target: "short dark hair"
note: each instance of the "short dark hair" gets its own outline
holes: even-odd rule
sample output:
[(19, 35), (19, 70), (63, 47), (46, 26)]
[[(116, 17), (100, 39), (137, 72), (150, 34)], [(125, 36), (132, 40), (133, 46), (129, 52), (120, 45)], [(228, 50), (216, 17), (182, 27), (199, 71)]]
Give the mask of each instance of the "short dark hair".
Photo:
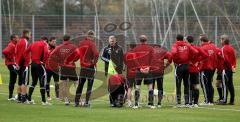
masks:
[(41, 39), (42, 40), (46, 40), (46, 42), (48, 42), (48, 38), (46, 36), (42, 36)]
[(206, 36), (202, 36), (200, 39), (200, 41), (204, 42), (208, 42), (209, 41), (207, 37)]
[(17, 35), (16, 34), (12, 34), (10, 37), (10, 40), (14, 40), (12, 39), (16, 38)]
[(89, 30), (87, 33), (87, 35), (93, 37), (95, 33), (93, 32), (95, 31)]
[(190, 43), (193, 43), (194, 41), (194, 37), (192, 36), (187, 36), (186, 40)]
[(71, 35), (64, 35), (63, 37), (63, 41), (69, 41), (71, 37), (69, 36)]
[(179, 34), (178, 34), (176, 38), (177, 40), (182, 41), (183, 41), (184, 37), (183, 35)]
[(229, 44), (230, 42), (230, 40), (229, 39), (225, 39), (224, 42), (224, 44)]
[(56, 39), (56, 37), (50, 37), (49, 42), (51, 42), (51, 41)]
[(131, 43), (129, 46), (131, 50), (132, 49), (136, 47), (136, 44), (135, 43)]
[(143, 42), (142, 43), (147, 41), (147, 37), (145, 35), (141, 35), (139, 39), (141, 41), (139, 42)]
[(27, 29), (24, 29), (22, 33), (24, 34), (22, 35), (25, 35), (31, 32)]

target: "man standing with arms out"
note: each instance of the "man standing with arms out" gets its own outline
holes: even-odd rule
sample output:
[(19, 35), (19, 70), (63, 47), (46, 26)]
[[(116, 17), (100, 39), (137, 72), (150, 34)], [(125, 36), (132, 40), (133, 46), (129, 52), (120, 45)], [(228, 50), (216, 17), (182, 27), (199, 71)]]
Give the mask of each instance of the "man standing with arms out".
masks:
[(153, 56), (153, 48), (149, 45), (147, 43), (147, 36), (145, 35), (141, 35), (140, 38), (140, 44), (136, 46), (133, 50), (134, 53), (136, 53), (136, 57), (135, 60), (137, 64), (136, 77), (135, 82), (136, 86), (135, 93), (135, 106), (132, 108), (137, 109), (139, 106), (140, 90), (142, 81), (144, 78), (144, 84), (147, 85), (148, 85), (148, 91), (149, 89), (148, 96), (148, 106), (151, 108), (155, 108), (154, 103), (153, 84), (152, 76), (150, 73), (151, 59)]
[(236, 66), (237, 62), (236, 55), (234, 49), (230, 44), (230, 41), (227, 35), (222, 35), (221, 38), (221, 42), (223, 47), (221, 48), (221, 52), (223, 59), (223, 75), (222, 73), (223, 80), (222, 78), (223, 85), (226, 89), (224, 96), (222, 101), (219, 103), (224, 105), (228, 103), (227, 102), (228, 90), (230, 93), (230, 100), (229, 105), (234, 105), (235, 93), (233, 81), (233, 74), (236, 70)]
[(31, 36), (31, 32), (28, 30), (23, 30), (22, 36), (16, 46), (16, 64), (17, 68), (19, 71), (19, 86), (21, 86), (21, 95), (17, 97), (20, 97), (22, 103), (25, 103), (27, 99), (27, 85), (29, 77), (28, 72), (29, 71), (28, 69), (30, 57), (29, 55), (26, 55), (26, 51), (28, 47), (28, 41), (30, 40)]
[(115, 66), (115, 70), (116, 70), (118, 74), (122, 74), (123, 66), (123, 51), (122, 47), (117, 44), (117, 41), (115, 36), (109, 36), (109, 45), (103, 48), (102, 52), (101, 53), (101, 58), (105, 63), (105, 76), (107, 76), (108, 72), (109, 60), (113, 60), (112, 61), (116, 67)]
[(73, 54), (69, 56), (65, 62), (67, 64), (71, 63), (72, 62), (76, 62), (79, 58), (81, 67), (80, 72), (80, 76), (79, 83), (77, 87), (75, 99), (75, 107), (78, 107), (79, 105), (79, 101), (81, 97), (84, 85), (86, 81), (87, 80), (88, 80), (86, 96), (86, 99), (83, 106), (86, 107), (90, 107), (90, 103), (89, 102), (91, 94), (94, 81), (94, 77), (96, 70), (96, 64), (98, 60), (99, 54), (95, 43), (93, 39), (94, 39), (94, 32), (90, 30), (89, 32), (88, 30), (87, 36), (85, 39), (80, 42), (79, 47)]
[[(48, 99), (49, 100), (51, 100), (50, 93), (50, 85), (51, 77), (53, 77), (55, 85), (55, 95), (58, 100), (59, 98), (59, 78), (58, 71), (54, 72), (49, 66), (49, 63), (47, 59), (46, 64), (47, 79), (46, 90), (46, 91)], [(51, 37), (49, 40), (48, 46), (49, 44), (48, 51), (49, 56), (51, 52), (55, 49), (56, 45), (56, 39), (55, 37)], [(49, 60), (49, 57), (48, 58)]]
[(70, 81), (74, 81), (76, 84), (78, 81), (78, 76), (76, 72), (76, 67), (74, 62), (72, 62), (67, 65), (64, 63), (67, 58), (77, 49), (77, 48), (78, 47), (71, 43), (69, 35), (64, 35), (62, 44), (58, 46), (54, 49), (50, 55), (49, 60), (49, 68), (55, 72), (55, 73), (59, 71), (59, 67), (60, 69), (60, 80), (61, 80), (64, 87), (65, 88), (61, 89), (63, 94), (63, 96), (62, 94), (66, 106), (70, 105), (70, 102), (68, 98), (67, 88), (69, 80)]
[(205, 99), (205, 103), (204, 101), (203, 105), (213, 105), (214, 91), (214, 89), (212, 83), (215, 70), (217, 67), (217, 63), (218, 55), (219, 51), (215, 45), (209, 42), (208, 38), (204, 35), (200, 35), (201, 47), (200, 47), (204, 52), (208, 54), (208, 57), (204, 60), (202, 61), (201, 76), (201, 84), (203, 88)]
[[(10, 76), (9, 83), (9, 99), (7, 100), (11, 101), (16, 99), (13, 96), (14, 86), (16, 82), (17, 78), (16, 64), (15, 59), (15, 48), (18, 41), (18, 36), (14, 34), (12, 35), (11, 35), (9, 44), (8, 45), (2, 52), (4, 54), (5, 58), (5, 64), (7, 67), (9, 71), (9, 78)], [(17, 90), (19, 97), (20, 99), (20, 88), (19, 86)]]
[(30, 104), (35, 104), (31, 97), (35, 87), (39, 79), (40, 88), (40, 92), (42, 100), (42, 105), (49, 105), (51, 104), (47, 102), (45, 96), (46, 75), (45, 64), (47, 60), (48, 52), (48, 46), (47, 41), (48, 41), (47, 37), (41, 37), (41, 39), (37, 41), (36, 41), (29, 46), (26, 52), (26, 55), (30, 55), (31, 53), (31, 67), (32, 83), (29, 88), (28, 95), (28, 100)]
[(181, 85), (183, 79), (184, 89), (185, 107), (189, 107), (189, 70), (189, 65), (191, 57), (191, 54), (198, 54), (198, 51), (195, 49), (189, 44), (182, 39), (184, 39), (183, 35), (177, 35), (175, 44), (173, 44), (172, 49), (172, 53), (173, 61), (175, 64), (175, 68), (176, 86), (176, 94), (177, 106), (175, 107), (181, 107)]
[(200, 71), (200, 61), (201, 61), (208, 57), (207, 53), (206, 53), (200, 48), (193, 44), (194, 40), (193, 36), (187, 36), (187, 40), (191, 45), (194, 48), (200, 52), (196, 55), (191, 55), (191, 58), (189, 66), (190, 84), (190, 103), (188, 103), (194, 107), (198, 107), (199, 93), (199, 87)]
[[(155, 45), (153, 46), (154, 52), (153, 54), (151, 66), (152, 68), (151, 72), (153, 76), (153, 90), (155, 85), (155, 80), (157, 83), (158, 96), (158, 100), (157, 107), (160, 108), (161, 108), (163, 95), (163, 83), (164, 73), (164, 69), (170, 65), (172, 61), (172, 57), (170, 52), (169, 52), (163, 47), (160, 46), (162, 45)], [(164, 62), (165, 58), (167, 61), (167, 63)]]

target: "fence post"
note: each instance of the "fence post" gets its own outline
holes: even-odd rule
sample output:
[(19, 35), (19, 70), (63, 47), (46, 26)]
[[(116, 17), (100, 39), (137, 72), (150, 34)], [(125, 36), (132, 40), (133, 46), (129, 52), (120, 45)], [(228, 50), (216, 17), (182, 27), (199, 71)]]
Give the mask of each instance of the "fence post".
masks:
[(3, 44), (2, 38), (3, 40), (2, 35), (2, 6), (1, 8), (2, 4), (1, 5), (2, 1), (3, 0), (0, 0), (0, 56), (2, 59), (2, 42)]
[(35, 40), (35, 15), (32, 15), (32, 42), (36, 41)]
[(219, 17), (215, 16), (215, 45), (217, 45), (218, 35), (218, 18)]
[(63, 0), (63, 35), (67, 34), (66, 33), (66, 0)]

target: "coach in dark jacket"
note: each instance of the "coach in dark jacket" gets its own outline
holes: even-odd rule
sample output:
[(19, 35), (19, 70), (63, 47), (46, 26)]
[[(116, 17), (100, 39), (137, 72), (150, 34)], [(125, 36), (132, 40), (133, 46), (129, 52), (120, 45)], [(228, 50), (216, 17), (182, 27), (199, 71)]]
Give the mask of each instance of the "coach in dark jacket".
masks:
[(108, 72), (109, 60), (111, 59), (113, 63), (114, 63), (115, 69), (116, 70), (118, 74), (122, 74), (123, 66), (123, 51), (122, 47), (118, 45), (116, 40), (115, 36), (110, 36), (109, 39), (109, 45), (104, 47), (101, 53), (101, 58), (105, 63), (105, 76), (107, 76)]

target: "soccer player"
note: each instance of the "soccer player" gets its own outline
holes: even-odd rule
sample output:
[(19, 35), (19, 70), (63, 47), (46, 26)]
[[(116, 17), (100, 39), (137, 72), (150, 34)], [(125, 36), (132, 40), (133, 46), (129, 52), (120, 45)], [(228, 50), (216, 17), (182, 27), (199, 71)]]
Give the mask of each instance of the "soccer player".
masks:
[(64, 35), (63, 38), (63, 42), (52, 51), (49, 57), (49, 61), (48, 59), (49, 64), (48, 64), (50, 69), (56, 71), (54, 72), (58, 72), (60, 69), (60, 80), (62, 81), (63, 85), (65, 88), (59, 90), (62, 90), (63, 95), (62, 95), (64, 99), (65, 103), (66, 106), (70, 105), (70, 102), (68, 98), (67, 91), (68, 81), (73, 81), (76, 83), (78, 83), (78, 76), (76, 72), (76, 67), (74, 62), (70, 62), (69, 64), (65, 64), (65, 60), (71, 55), (73, 54), (73, 53), (77, 48), (70, 40), (71, 37), (68, 35)]
[(28, 68), (29, 64), (30, 56), (25, 54), (28, 47), (28, 41), (30, 40), (31, 36), (31, 32), (28, 30), (23, 30), (22, 36), (16, 46), (16, 56), (15, 58), (16, 62), (16, 66), (19, 71), (18, 73), (19, 77), (19, 82), (18, 84), (21, 88), (21, 95), (18, 96), (22, 103), (27, 103), (27, 87), (29, 76), (28, 74), (29, 70)]
[[(15, 48), (18, 41), (18, 36), (14, 34), (12, 34), (10, 38), (10, 41), (6, 48), (1, 52), (4, 54), (5, 58), (5, 64), (7, 67), (9, 71), (9, 78), (10, 76), (9, 83), (9, 96), (8, 100), (11, 101), (16, 99), (13, 96), (14, 87), (17, 79), (17, 74), (15, 58)], [(20, 99), (20, 87), (17, 88), (17, 92), (18, 94)]]
[[(154, 90), (155, 82), (157, 82), (158, 97), (158, 101), (157, 105), (158, 109), (159, 107), (160, 109), (162, 104), (161, 104), (163, 96), (163, 87), (164, 69), (170, 65), (172, 61), (172, 57), (170, 52), (168, 52), (165, 48), (160, 46), (161, 45), (154, 45), (153, 48), (154, 48), (154, 52), (153, 54), (151, 66), (153, 70), (151, 72), (153, 76), (153, 88)], [(167, 63), (164, 62), (165, 58), (167, 61)]]
[[(53, 77), (55, 85), (55, 95), (58, 100), (59, 98), (59, 74), (58, 76), (59, 72), (56, 70), (57, 71), (51, 70), (51, 69), (49, 65), (48, 59), (46, 62), (46, 66), (47, 78), (46, 91), (48, 99), (49, 100), (51, 100), (50, 93), (50, 85), (51, 77)], [(55, 49), (56, 45), (56, 39), (55, 37), (51, 37), (49, 40), (48, 45), (49, 46), (48, 49), (48, 54), (50, 55), (51, 52)]]
[(28, 100), (30, 104), (35, 104), (33, 100), (32, 99), (32, 94), (39, 79), (40, 88), (40, 92), (42, 100), (42, 105), (52, 105), (46, 101), (45, 95), (46, 75), (45, 63), (46, 63), (48, 55), (48, 46), (47, 41), (48, 41), (47, 37), (41, 37), (41, 39), (37, 41), (36, 41), (30, 45), (26, 51), (26, 55), (30, 55), (31, 53), (31, 69), (32, 83), (29, 87), (28, 94)]
[(194, 40), (194, 37), (192, 36), (187, 36), (186, 40), (190, 43), (192, 47), (199, 51), (199, 53), (195, 55), (191, 55), (191, 59), (189, 64), (189, 68), (190, 84), (190, 102), (189, 104), (194, 107), (198, 107), (199, 93), (199, 86), (200, 72), (201, 64), (200, 66), (201, 61), (205, 59), (208, 55), (203, 50), (197, 46), (193, 44)]
[(128, 88), (127, 93), (127, 97), (128, 107), (132, 107), (132, 90), (135, 85), (135, 80), (136, 68), (135, 70), (136, 65), (134, 61), (134, 60), (136, 56), (137, 55), (133, 52), (133, 48), (137, 45), (135, 44), (130, 44), (130, 50), (125, 53), (124, 56), (124, 62), (126, 66), (127, 72), (127, 76), (125, 77), (127, 77), (126, 81), (127, 79), (127, 84)]
[(125, 77), (121, 74), (114, 74), (109, 77), (108, 84), (108, 90), (110, 93), (110, 101), (111, 99), (113, 106), (111, 107), (122, 107), (124, 103), (125, 93), (125, 92), (127, 88), (126, 81)]
[(75, 107), (78, 107), (79, 105), (79, 101), (81, 97), (84, 85), (87, 79), (87, 82), (88, 80), (87, 87), (86, 98), (83, 106), (86, 107), (90, 107), (90, 103), (89, 102), (91, 94), (94, 81), (94, 77), (96, 70), (96, 64), (98, 60), (99, 54), (96, 45), (94, 41), (94, 32), (90, 30), (89, 32), (88, 30), (87, 36), (85, 39), (80, 42), (79, 47), (73, 54), (74, 55), (69, 56), (67, 60), (66, 59), (66, 64), (68, 64), (70, 62), (74, 62), (80, 59), (80, 63), (81, 67), (80, 72), (80, 76), (79, 83), (77, 87), (75, 99)]
[(132, 108), (136, 109), (139, 108), (140, 89), (143, 78), (144, 80), (144, 84), (148, 86), (148, 91), (149, 89), (148, 96), (148, 107), (149, 107), (153, 109), (155, 108), (154, 103), (153, 85), (153, 83), (152, 76), (150, 72), (151, 60), (152, 62), (151, 58), (153, 57), (153, 48), (149, 45), (147, 43), (147, 36), (145, 35), (141, 35), (139, 41), (140, 39), (140, 44), (136, 46), (133, 50), (134, 54), (135, 52), (137, 56), (135, 59), (135, 60), (137, 63), (136, 77), (135, 82), (136, 86), (135, 93), (135, 106)]
[(112, 61), (115, 65), (116, 66), (115, 70), (116, 70), (118, 74), (122, 74), (123, 66), (123, 51), (122, 47), (117, 44), (117, 41), (115, 36), (109, 36), (109, 44), (105, 47), (103, 49), (101, 53), (101, 58), (105, 63), (105, 76), (107, 76), (108, 72), (109, 60), (113, 60)]
[(209, 42), (208, 38), (204, 35), (200, 35), (201, 47), (200, 47), (204, 52), (208, 54), (208, 57), (204, 60), (200, 62), (202, 62), (201, 75), (201, 86), (202, 86), (205, 98), (205, 100), (203, 104), (201, 105), (213, 105), (214, 91), (214, 89), (212, 83), (215, 70), (217, 67), (217, 63), (219, 52), (219, 51), (216, 46), (212, 43)]
[(175, 68), (176, 86), (176, 97), (177, 103), (176, 107), (181, 107), (181, 83), (183, 79), (184, 89), (184, 93), (185, 103), (184, 107), (190, 107), (189, 104), (189, 84), (190, 86), (189, 82), (188, 77), (189, 79), (189, 70), (188, 70), (191, 57), (191, 54), (197, 54), (198, 52), (198, 50), (194, 49), (191, 45), (184, 41), (184, 39), (183, 35), (178, 34), (176, 38), (176, 42), (173, 44), (172, 49), (172, 53), (173, 61), (175, 64)]
[(235, 93), (233, 81), (233, 73), (235, 72), (236, 68), (237, 61), (236, 56), (236, 54), (233, 47), (230, 45), (230, 41), (227, 35), (223, 35), (221, 41), (223, 47), (221, 48), (221, 52), (222, 54), (224, 67), (223, 68), (223, 75), (222, 73), (223, 79), (222, 78), (223, 85), (226, 89), (225, 93), (224, 94), (223, 101), (222, 99), (221, 104), (225, 105), (226, 104), (227, 104), (228, 90), (230, 93), (230, 102), (228, 104), (230, 105), (234, 105), (235, 95)]

